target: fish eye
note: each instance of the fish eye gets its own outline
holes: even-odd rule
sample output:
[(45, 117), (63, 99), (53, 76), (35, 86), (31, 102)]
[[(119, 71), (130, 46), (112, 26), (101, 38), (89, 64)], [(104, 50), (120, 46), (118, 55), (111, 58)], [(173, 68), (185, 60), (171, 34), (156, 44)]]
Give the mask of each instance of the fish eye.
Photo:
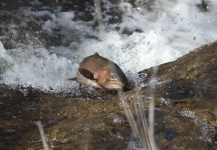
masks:
[(116, 79), (117, 77), (113, 74), (111, 74), (111, 77), (112, 79)]

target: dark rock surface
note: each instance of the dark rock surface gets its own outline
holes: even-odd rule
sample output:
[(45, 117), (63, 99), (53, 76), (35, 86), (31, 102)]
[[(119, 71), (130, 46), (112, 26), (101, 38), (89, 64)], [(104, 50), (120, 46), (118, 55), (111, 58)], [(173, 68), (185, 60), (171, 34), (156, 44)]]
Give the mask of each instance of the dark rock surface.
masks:
[[(131, 134), (132, 132), (120, 100), (116, 93), (109, 93), (101, 90), (84, 88), (79, 89), (77, 94), (73, 93), (45, 93), (32, 88), (24, 89), (21, 88), (13, 89), (5, 85), (0, 85), (0, 149), (43, 149), (38, 127), (36, 126), (35, 121), (41, 120), (46, 135), (49, 147), (55, 149), (126, 149), (133, 140)], [(147, 114), (149, 106), (148, 104), (150, 96), (154, 95), (155, 101), (155, 131), (154, 133), (157, 146), (161, 149), (217, 149), (217, 63), (217, 43), (203, 46), (178, 59), (175, 61), (164, 64), (157, 67), (157, 71), (154, 77), (152, 68), (139, 72), (141, 79), (137, 87), (124, 93), (123, 99), (127, 101), (133, 115), (138, 118), (138, 126), (140, 121), (135, 109), (134, 105), (138, 105), (138, 99), (144, 104), (143, 113)]]

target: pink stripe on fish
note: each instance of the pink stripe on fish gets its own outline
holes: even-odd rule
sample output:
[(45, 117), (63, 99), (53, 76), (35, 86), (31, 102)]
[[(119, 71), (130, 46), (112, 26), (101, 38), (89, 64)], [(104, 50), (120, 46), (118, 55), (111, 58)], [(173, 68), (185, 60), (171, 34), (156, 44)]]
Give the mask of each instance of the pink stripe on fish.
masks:
[(104, 76), (110, 73), (109, 72), (107, 69), (104, 69), (100, 71), (97, 76), (97, 80), (99, 80)]

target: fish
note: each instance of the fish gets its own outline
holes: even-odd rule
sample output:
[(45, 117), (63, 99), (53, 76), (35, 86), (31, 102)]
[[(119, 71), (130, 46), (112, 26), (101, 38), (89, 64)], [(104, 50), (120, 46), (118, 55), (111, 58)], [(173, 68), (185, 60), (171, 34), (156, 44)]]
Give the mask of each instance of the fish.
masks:
[(126, 87), (127, 83), (127, 79), (124, 73), (118, 65), (110, 60), (106, 58), (101, 56), (97, 53), (94, 54), (83, 59), (79, 65), (77, 73), (77, 81), (83, 84), (92, 86), (97, 88), (101, 88), (107, 90), (122, 90)]

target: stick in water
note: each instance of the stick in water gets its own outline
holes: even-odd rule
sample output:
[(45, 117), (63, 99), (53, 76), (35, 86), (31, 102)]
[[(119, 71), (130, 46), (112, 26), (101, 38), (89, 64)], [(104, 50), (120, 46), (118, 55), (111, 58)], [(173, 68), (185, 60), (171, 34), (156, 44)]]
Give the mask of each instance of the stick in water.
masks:
[(34, 123), (38, 126), (41, 138), (44, 149), (45, 150), (49, 150), (48, 144), (47, 143), (46, 138), (43, 127), (41, 123), (41, 121), (37, 121)]

